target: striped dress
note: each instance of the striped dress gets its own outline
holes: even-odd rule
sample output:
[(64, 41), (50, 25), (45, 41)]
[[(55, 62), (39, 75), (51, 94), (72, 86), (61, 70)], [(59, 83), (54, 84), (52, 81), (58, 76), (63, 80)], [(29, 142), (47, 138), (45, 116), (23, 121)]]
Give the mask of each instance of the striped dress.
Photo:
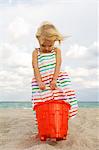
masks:
[(46, 89), (44, 90), (39, 89), (38, 83), (37, 82), (35, 77), (33, 74), (31, 85), (32, 83), (32, 110), (36, 104), (37, 105), (39, 102), (43, 102), (49, 100), (62, 100), (67, 102), (71, 105), (71, 109), (69, 111), (69, 119), (72, 118), (74, 118), (77, 114), (78, 108), (78, 104), (77, 99), (75, 94), (75, 90), (71, 88), (71, 83), (70, 78), (67, 72), (60, 69), (60, 72), (58, 76), (56, 84), (57, 88), (58, 89), (52, 90), (50, 88), (50, 83), (52, 79), (54, 72), (56, 64), (56, 53), (54, 49), (49, 53), (42, 53), (41, 54), (40, 49), (36, 49), (38, 52), (38, 66), (42, 79), (42, 80), (45, 84), (46, 85)]

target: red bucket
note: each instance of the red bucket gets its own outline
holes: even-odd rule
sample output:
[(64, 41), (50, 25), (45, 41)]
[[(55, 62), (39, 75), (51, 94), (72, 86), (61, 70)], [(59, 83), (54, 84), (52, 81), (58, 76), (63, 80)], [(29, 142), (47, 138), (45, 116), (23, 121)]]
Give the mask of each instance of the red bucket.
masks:
[(34, 105), (34, 109), (36, 112), (36, 116), (38, 124), (38, 129), (40, 140), (46, 140), (46, 138), (66, 139), (68, 128), (69, 111), (69, 110), (71, 106), (70, 104), (64, 101), (56, 100), (48, 100), (50, 101), (43, 102), (39, 102), (39, 104), (35, 106)]

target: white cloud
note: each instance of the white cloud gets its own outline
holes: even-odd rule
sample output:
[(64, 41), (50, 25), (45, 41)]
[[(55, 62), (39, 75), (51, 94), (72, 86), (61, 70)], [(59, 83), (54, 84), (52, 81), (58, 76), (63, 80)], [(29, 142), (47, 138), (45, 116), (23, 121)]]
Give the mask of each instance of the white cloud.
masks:
[(95, 89), (99, 88), (99, 81), (95, 80), (97, 79), (91, 80), (86, 79), (86, 80), (82, 78), (78, 77), (79, 78), (74, 78), (73, 81), (74, 83), (75, 81), (74, 85), (75, 83), (77, 87), (78, 84), (79, 88), (79, 89), (83, 89), (86, 88), (84, 89), (88, 88), (90, 89), (97, 88)]
[(98, 44), (96, 41), (94, 42), (90, 45), (88, 47), (76, 44), (69, 46), (71, 47), (67, 50), (66, 55), (66, 57), (68, 57), (76, 59), (76, 58), (79, 59), (87, 58), (95, 55), (96, 58), (97, 56), (97, 52), (98, 54), (97, 47), (98, 49)]
[(18, 48), (13, 44), (11, 44), (7, 42), (8, 43), (4, 42), (6, 43), (1, 43), (0, 46), (0, 57), (1, 65), (3, 62), (7, 63), (4, 61), (8, 61), (8, 58), (9, 60), (11, 56), (18, 52)]
[(9, 33), (10, 33), (12, 38), (18, 39), (22, 38), (22, 37), (27, 35), (28, 33), (29, 35), (30, 28), (30, 24), (26, 22), (23, 18), (19, 17), (15, 17), (17, 18), (13, 18), (15, 19), (10, 23), (8, 27)]
[(79, 67), (75, 68), (75, 69), (69, 66), (68, 67), (67, 65), (66, 70), (68, 70), (73, 77), (86, 77), (90, 78), (88, 77), (93, 76), (97, 74), (97, 70), (99, 69), (96, 68), (90, 69)]
[(98, 53), (99, 53), (98, 48), (98, 43), (97, 45), (95, 41), (93, 42), (88, 46), (83, 46), (79, 44), (75, 44), (70, 46), (70, 48), (69, 48), (62, 54), (63, 60), (63, 67), (64, 69), (64, 65), (66, 70), (67, 66), (71, 66), (73, 68), (79, 68), (79, 67), (87, 69), (95, 69), (93, 68), (97, 69)]
[[(21, 50), (16, 46), (14, 44), (6, 43), (2, 43), (0, 46), (0, 88), (1, 100), (4, 99), (10, 100), (11, 95), (16, 93), (20, 95), (20, 92), (29, 92), (27, 91), (31, 88), (32, 70), (32, 65), (31, 58), (32, 58), (31, 54), (28, 53), (23, 51), (24, 50), (19, 51)], [(5, 93), (6, 91), (6, 95)], [(7, 94), (8, 92), (8, 96)], [(5, 95), (7, 96), (4, 96)]]
[(2, 43), (0, 46), (0, 59), (1, 67), (3, 63), (3, 66), (8, 67), (6, 66), (11, 67), (18, 67), (16, 66), (22, 67), (20, 66), (25, 67), (29, 67), (29, 66), (31, 63), (31, 58), (32, 58), (31, 54), (30, 54), (26, 52), (24, 52), (24, 49), (19, 49), (21, 48), (16, 46), (16, 45), (8, 43)]
[(67, 57), (76, 58), (80, 58), (85, 56), (87, 52), (87, 48), (83, 46), (81, 46), (77, 44), (76, 44), (72, 46), (71, 46), (69, 50), (67, 51), (66, 56)]
[(78, 86), (80, 88), (78, 89), (89, 88), (95, 88), (99, 87), (99, 85), (97, 73), (97, 69), (96, 68), (92, 69), (80, 68), (82, 67), (76, 68), (74, 69), (68, 66), (67, 65), (66, 70), (70, 76), (72, 83), (76, 86), (74, 87)]

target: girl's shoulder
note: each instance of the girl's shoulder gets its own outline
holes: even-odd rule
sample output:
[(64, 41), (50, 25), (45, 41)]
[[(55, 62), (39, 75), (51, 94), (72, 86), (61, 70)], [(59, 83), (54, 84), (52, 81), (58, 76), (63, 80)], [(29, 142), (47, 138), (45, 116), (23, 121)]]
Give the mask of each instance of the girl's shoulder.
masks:
[(56, 47), (54, 47), (54, 50), (57, 54), (57, 52), (61, 51), (60, 48)]
[(32, 52), (32, 55), (34, 53), (38, 54), (39, 48), (35, 48)]

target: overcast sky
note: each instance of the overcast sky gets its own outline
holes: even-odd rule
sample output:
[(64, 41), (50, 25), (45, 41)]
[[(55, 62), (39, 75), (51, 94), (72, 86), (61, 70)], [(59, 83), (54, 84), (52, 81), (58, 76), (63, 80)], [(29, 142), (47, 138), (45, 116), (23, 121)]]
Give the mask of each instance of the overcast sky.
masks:
[(62, 43), (61, 46), (58, 45), (62, 52), (62, 64), (61, 69), (67, 71), (70, 76), (72, 83), (72, 87), (76, 90), (78, 101), (97, 101), (98, 97), (97, 93), (97, 89), (99, 85), (97, 79), (98, 70), (97, 57), (98, 53), (99, 43), (97, 39), (97, 5), (95, 0), (52, 0), (48, 1), (44, 0), (0, 0), (0, 101), (31, 101), (32, 92), (31, 83), (32, 78), (33, 74), (32, 63), (32, 52), (34, 48), (39, 46), (35, 36), (36, 31), (39, 25), (44, 21), (49, 21), (53, 23), (63, 35), (72, 35)]

